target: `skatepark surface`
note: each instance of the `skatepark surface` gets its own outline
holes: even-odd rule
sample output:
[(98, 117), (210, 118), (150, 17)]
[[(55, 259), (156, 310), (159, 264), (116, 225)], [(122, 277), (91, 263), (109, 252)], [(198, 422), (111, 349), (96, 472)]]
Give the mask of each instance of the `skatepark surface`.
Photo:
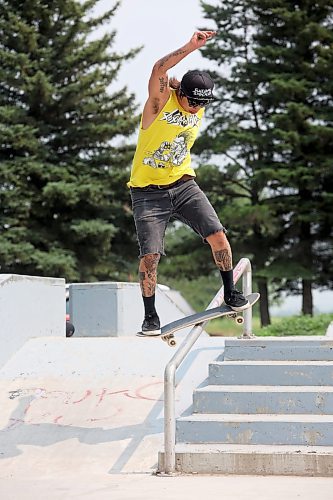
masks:
[[(163, 379), (165, 366), (175, 351), (159, 339), (121, 338), (84, 338), (40, 337), (28, 340), (7, 362), (0, 371), (0, 500), (108, 499), (115, 500), (200, 499), (206, 496), (245, 500), (306, 499), (332, 500), (333, 478), (241, 476), (156, 476), (158, 450), (163, 449)], [(191, 406), (193, 389), (204, 383), (208, 370), (208, 364), (222, 354), (224, 338), (202, 335), (177, 372), (176, 411), (178, 416)]]

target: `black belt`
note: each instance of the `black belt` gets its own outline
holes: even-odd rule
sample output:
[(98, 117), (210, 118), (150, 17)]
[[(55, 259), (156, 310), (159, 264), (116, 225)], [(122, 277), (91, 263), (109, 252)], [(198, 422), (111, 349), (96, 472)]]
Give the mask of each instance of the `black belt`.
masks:
[(141, 188), (137, 188), (137, 187), (131, 189), (156, 189), (162, 190), (167, 189), (174, 187), (194, 178), (194, 177), (191, 176), (186, 174), (176, 181), (170, 184), (166, 185), (156, 185), (152, 184), (145, 186)]

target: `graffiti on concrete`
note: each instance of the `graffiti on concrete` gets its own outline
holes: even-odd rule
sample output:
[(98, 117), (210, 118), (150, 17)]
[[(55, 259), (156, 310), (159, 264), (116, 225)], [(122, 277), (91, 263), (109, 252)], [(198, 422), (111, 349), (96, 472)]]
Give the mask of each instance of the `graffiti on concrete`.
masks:
[(132, 400), (131, 413), (135, 414), (137, 405), (146, 405), (152, 402), (163, 401), (162, 387), (163, 381), (154, 381), (137, 387), (111, 388), (104, 387), (100, 388), (86, 388), (82, 390), (57, 390), (40, 387), (20, 388), (9, 392), (8, 399), (13, 400), (20, 399), (19, 411), (14, 412), (9, 420), (7, 426), (1, 431), (7, 431), (24, 424), (38, 425), (49, 423), (63, 426), (92, 425), (96, 422), (112, 423), (117, 421), (117, 417), (124, 413), (129, 406), (129, 400)]

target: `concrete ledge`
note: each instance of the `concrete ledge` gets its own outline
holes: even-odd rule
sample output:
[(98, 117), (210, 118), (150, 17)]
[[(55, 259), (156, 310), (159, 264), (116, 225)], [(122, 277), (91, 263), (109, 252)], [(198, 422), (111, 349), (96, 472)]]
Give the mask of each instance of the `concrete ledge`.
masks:
[(65, 293), (65, 279), (9, 274), (0, 274), (0, 339), (1, 343), (0, 358), (0, 368), (29, 338), (43, 336), (65, 336), (65, 316), (66, 312)]
[[(261, 475), (307, 476), (328, 477), (333, 477), (333, 447), (326, 447), (300, 446), (294, 447), (288, 446), (222, 445), (224, 444), (208, 445), (176, 444), (176, 470), (183, 473), (216, 474)], [(164, 453), (160, 451), (158, 462), (159, 471), (164, 469)]]

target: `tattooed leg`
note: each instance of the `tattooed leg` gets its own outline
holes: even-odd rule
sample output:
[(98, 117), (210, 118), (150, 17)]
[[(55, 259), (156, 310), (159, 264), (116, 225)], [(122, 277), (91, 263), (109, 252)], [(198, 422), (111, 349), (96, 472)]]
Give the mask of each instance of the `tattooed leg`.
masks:
[(218, 268), (222, 271), (228, 271), (232, 270), (232, 258), (230, 245), (228, 249), (227, 249), (215, 251), (214, 252), (213, 254), (215, 262)]
[(234, 289), (233, 273), (232, 258), (232, 254), (230, 245), (224, 232), (218, 232), (205, 239), (210, 243), (214, 259), (217, 266), (220, 271), (224, 287), (224, 297), (228, 296)]
[(221, 231), (214, 234), (206, 238), (211, 247), (214, 259), (215, 262), (220, 271), (229, 271), (233, 269), (232, 260), (232, 253), (231, 248), (225, 233)]
[(154, 295), (157, 281), (157, 268), (160, 258), (160, 254), (149, 254), (142, 257), (140, 261), (139, 268), (139, 273), (140, 285), (143, 297), (150, 297)]

